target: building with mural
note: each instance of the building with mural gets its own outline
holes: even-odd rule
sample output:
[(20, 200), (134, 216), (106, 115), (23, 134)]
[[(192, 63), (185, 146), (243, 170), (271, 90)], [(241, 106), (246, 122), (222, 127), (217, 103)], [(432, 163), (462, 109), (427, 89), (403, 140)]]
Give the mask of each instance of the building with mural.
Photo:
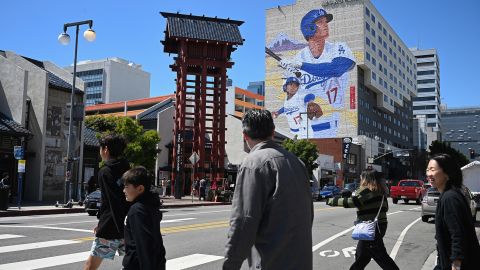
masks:
[[(415, 57), (402, 40), (369, 0), (297, 0), (295, 4), (267, 9), (266, 28), (266, 67), (265, 92), (266, 108), (274, 113), (276, 128), (293, 137), (313, 139), (341, 138), (350, 137), (354, 142), (362, 145), (364, 156), (355, 160), (366, 162), (369, 157), (379, 156), (390, 150), (412, 148), (412, 97), (416, 97), (416, 64)], [(343, 159), (335, 163), (345, 163)]]

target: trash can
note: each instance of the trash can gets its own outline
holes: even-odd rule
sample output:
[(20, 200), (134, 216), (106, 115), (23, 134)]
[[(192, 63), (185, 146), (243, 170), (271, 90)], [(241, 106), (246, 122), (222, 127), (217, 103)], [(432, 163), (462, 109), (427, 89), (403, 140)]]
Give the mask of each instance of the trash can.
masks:
[(4, 186), (0, 187), (0, 210), (7, 210), (9, 201), (9, 191), (10, 187), (8, 186)]

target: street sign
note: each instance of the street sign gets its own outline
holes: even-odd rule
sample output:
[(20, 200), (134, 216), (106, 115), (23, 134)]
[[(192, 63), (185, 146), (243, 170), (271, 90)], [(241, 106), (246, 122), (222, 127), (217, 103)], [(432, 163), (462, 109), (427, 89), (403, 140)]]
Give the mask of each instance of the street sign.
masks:
[(26, 164), (26, 160), (18, 160), (18, 172), (20, 173), (24, 173), (25, 171)]
[(367, 160), (368, 165), (369, 164), (373, 164), (374, 162), (374, 158), (372, 157), (368, 157)]
[(14, 146), (14, 155), (15, 159), (19, 160), (24, 158), (24, 150), (23, 146)]
[(192, 164), (196, 164), (199, 160), (199, 155), (195, 152), (193, 152), (189, 159)]

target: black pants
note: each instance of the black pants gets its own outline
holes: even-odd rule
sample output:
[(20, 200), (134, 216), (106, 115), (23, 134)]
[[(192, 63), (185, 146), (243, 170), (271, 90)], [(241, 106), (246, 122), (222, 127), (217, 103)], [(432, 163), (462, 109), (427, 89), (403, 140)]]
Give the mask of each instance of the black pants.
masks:
[(386, 223), (379, 223), (376, 232), (375, 241), (368, 241), (360, 240), (357, 245), (355, 257), (355, 261), (349, 270), (363, 270), (367, 265), (370, 261), (373, 258), (380, 267), (385, 270), (386, 269), (399, 270), (398, 266), (394, 262), (387, 252), (383, 241), (383, 237), (386, 233), (387, 225)]

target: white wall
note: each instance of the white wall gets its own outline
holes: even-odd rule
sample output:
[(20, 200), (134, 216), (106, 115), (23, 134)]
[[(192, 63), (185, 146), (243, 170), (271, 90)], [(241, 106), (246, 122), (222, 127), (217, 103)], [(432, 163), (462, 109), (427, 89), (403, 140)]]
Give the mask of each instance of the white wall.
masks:
[(106, 90), (105, 103), (109, 103), (119, 101), (146, 98), (150, 96), (150, 74), (138, 68), (134, 68), (128, 65), (127, 65), (113, 61), (108, 61), (105, 66), (106, 86)]

